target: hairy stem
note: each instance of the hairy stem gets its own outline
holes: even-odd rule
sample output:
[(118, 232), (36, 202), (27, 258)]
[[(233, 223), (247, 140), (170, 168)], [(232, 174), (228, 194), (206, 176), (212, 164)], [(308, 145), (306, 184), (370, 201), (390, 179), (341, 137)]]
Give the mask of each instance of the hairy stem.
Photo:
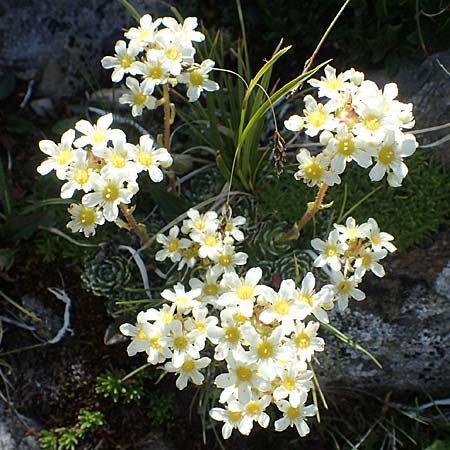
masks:
[[(169, 87), (167, 83), (163, 85), (163, 97), (164, 101), (163, 105), (164, 111), (164, 125), (163, 144), (169, 153), (170, 151), (171, 117), (170, 98)], [(176, 192), (176, 186), (174, 173), (171, 169), (168, 173), (170, 187), (171, 191)]]
[(139, 225), (132, 214), (124, 203), (119, 204), (120, 209), (126, 220), (130, 228), (130, 230), (137, 234), (141, 240), (141, 244), (145, 244), (150, 240), (148, 235), (145, 227)]

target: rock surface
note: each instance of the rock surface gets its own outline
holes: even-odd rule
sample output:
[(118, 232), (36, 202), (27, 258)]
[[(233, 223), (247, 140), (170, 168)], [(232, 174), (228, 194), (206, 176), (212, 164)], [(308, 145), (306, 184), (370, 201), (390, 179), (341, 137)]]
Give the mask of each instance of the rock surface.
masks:
[[(23, 80), (36, 80), (36, 88), (33, 97), (50, 97), (55, 100), (71, 97), (79, 93), (88, 86), (96, 86), (103, 70), (99, 59), (108, 54), (112, 55), (115, 41), (120, 38), (123, 29), (135, 24), (134, 18), (117, 2), (112, 0), (61, 0), (50, 2), (35, 0), (3, 0), (0, 5), (0, 71), (12, 71)], [(158, 15), (155, 1), (146, 1), (144, 6), (141, 2), (130, 0), (141, 14), (147, 12)]]
[(363, 288), (368, 298), (362, 303), (353, 302), (343, 314), (335, 314), (331, 321), (333, 325), (374, 355), (382, 363), (383, 369), (380, 369), (362, 353), (340, 342), (333, 336), (327, 336), (327, 354), (329, 359), (321, 358), (321, 378), (325, 384), (332, 385), (338, 380), (363, 389), (374, 389), (378, 391), (411, 391), (418, 393), (425, 391), (433, 395), (444, 395), (449, 393), (450, 381), (450, 308), (450, 232), (440, 234), (433, 244), (425, 248), (411, 250), (404, 254), (391, 258), (391, 262), (387, 263), (387, 276), (382, 279), (371, 278), (363, 283)]
[(32, 435), (26, 435), (31, 428), (36, 428), (36, 425), (29, 419), (16, 413), (10, 409), (6, 408), (4, 405), (0, 407), (0, 450), (39, 450), (40, 448), (35, 439)]

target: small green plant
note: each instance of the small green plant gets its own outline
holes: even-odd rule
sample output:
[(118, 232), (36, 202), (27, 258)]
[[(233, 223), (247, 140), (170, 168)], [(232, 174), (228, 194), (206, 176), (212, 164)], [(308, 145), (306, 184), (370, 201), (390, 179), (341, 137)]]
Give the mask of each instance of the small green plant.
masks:
[(77, 450), (79, 442), (86, 438), (88, 434), (92, 433), (106, 424), (103, 413), (96, 411), (90, 411), (86, 409), (81, 409), (79, 413), (77, 423), (72, 427), (66, 427), (49, 430), (45, 430), (41, 431), (41, 435), (38, 439), (39, 444), (43, 450)]
[(128, 403), (140, 400), (144, 394), (144, 389), (142, 383), (136, 382), (136, 380), (132, 380), (127, 382), (122, 380), (122, 378), (111, 372), (97, 378), (96, 392), (106, 398), (110, 399), (115, 403), (120, 402)]

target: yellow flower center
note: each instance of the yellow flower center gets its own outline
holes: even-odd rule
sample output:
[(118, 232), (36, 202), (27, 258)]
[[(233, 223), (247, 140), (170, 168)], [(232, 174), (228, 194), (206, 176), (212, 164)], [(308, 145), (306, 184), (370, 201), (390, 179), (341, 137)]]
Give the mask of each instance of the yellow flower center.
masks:
[(247, 318), (241, 313), (239, 312), (235, 314), (234, 319), (236, 323), (240, 325), (244, 324), (247, 320)]
[(172, 322), (173, 318), (173, 316), (169, 313), (163, 313), (161, 316), (161, 320), (163, 324), (170, 324)]
[(180, 55), (178, 51), (175, 48), (171, 48), (166, 51), (166, 57), (171, 60), (176, 60), (178, 59)]
[(231, 422), (237, 422), (241, 419), (242, 415), (242, 413), (238, 411), (230, 411), (228, 416)]
[(218, 291), (218, 289), (217, 285), (213, 284), (207, 284), (209, 285), (205, 285), (203, 290), (205, 294), (205, 295), (212, 296), (216, 295)]
[(249, 402), (246, 406), (246, 412), (250, 415), (256, 415), (260, 413), (260, 408), (258, 402), (252, 401), (253, 402)]
[(177, 336), (174, 340), (174, 347), (177, 349), (183, 349), (187, 347), (188, 343), (188, 341), (186, 337), (182, 336)]
[(168, 245), (167, 248), (169, 252), (173, 252), (177, 251), (179, 247), (179, 243), (177, 239), (173, 239), (175, 240), (171, 240)]
[(391, 163), (395, 158), (395, 153), (392, 148), (392, 147), (388, 146), (385, 146), (380, 149), (378, 153), (378, 160), (383, 164), (387, 165)]
[(339, 153), (345, 156), (349, 156), (352, 155), (355, 149), (355, 145), (352, 139), (350, 138), (343, 138), (345, 139), (341, 139), (338, 143), (337, 148), (338, 153)]
[(338, 90), (342, 85), (342, 81), (338, 79), (334, 79), (326, 82), (325, 86), (327, 89), (334, 90)]
[(159, 79), (162, 77), (163, 71), (162, 73), (162, 68), (159, 66), (155, 66), (150, 69), (148, 73), (149, 77), (155, 79)]
[(140, 92), (134, 94), (134, 104), (137, 105), (142, 105), (146, 102), (147, 98), (148, 97), (144, 94)]
[(137, 155), (137, 159), (140, 164), (144, 166), (148, 166), (152, 165), (153, 160), (151, 155), (148, 153), (144, 151), (140, 151)]
[(309, 304), (311, 306), (313, 306), (313, 300), (311, 296), (306, 294), (301, 293), (301, 294), (298, 295), (297, 300), (301, 302), (305, 302)]
[(228, 255), (221, 255), (218, 259), (218, 261), (220, 265), (226, 267), (224, 266), (229, 266), (231, 262), (231, 257)]
[(275, 312), (281, 315), (285, 315), (289, 313), (290, 306), (288, 302), (289, 301), (287, 301), (283, 299), (278, 299), (274, 304), (274, 308)]
[(240, 334), (239, 330), (235, 327), (227, 327), (225, 331), (225, 335), (224, 336), (227, 341), (233, 344), (238, 342), (240, 335)]
[(144, 340), (146, 337), (146, 336), (143, 330), (141, 329), (139, 329), (137, 334), (136, 337), (136, 338), (140, 340)]
[(376, 116), (372, 115), (368, 115), (364, 120), (364, 125), (368, 130), (373, 131), (377, 130), (378, 129), (380, 125), (380, 121), (379, 120)]
[(210, 247), (214, 247), (217, 243), (217, 240), (215, 236), (207, 236), (205, 240), (205, 244)]
[(188, 298), (184, 296), (178, 296), (180, 297), (176, 297), (176, 303), (183, 305), (187, 305), (189, 302)]
[(327, 117), (326, 113), (322, 110), (323, 106), (322, 105), (318, 105), (318, 110), (314, 111), (308, 116), (309, 122), (312, 126), (317, 128), (324, 124), (327, 118)]
[(346, 293), (349, 291), (351, 286), (349, 282), (347, 281), (343, 281), (339, 283), (337, 287), (338, 291), (345, 294)]
[(132, 60), (129, 55), (125, 55), (121, 58), (120, 59), (120, 63), (121, 67), (125, 69), (129, 67), (131, 65), (132, 61)]
[(239, 299), (243, 300), (248, 299), (252, 296), (253, 292), (253, 288), (251, 286), (247, 285), (241, 285), (237, 290), (236, 294)]
[(57, 158), (56, 159), (58, 164), (61, 165), (65, 165), (70, 159), (72, 155), (72, 151), (69, 149), (64, 149), (66, 150), (61, 150), (58, 154)]
[(194, 229), (195, 227), (198, 230), (202, 230), (206, 227), (205, 226), (204, 220), (200, 219), (199, 219), (193, 222)]
[(201, 85), (203, 81), (203, 76), (197, 71), (192, 71), (189, 78), (191, 84), (196, 87), (201, 86)]
[(114, 202), (119, 196), (119, 191), (118, 187), (111, 183), (108, 183), (104, 189), (103, 190), (103, 197), (105, 201), (110, 202)]
[(204, 322), (198, 322), (195, 324), (195, 328), (202, 334), (205, 334), (206, 332), (206, 327)]
[(152, 348), (157, 349), (161, 348), (161, 345), (159, 343), (159, 337), (153, 337), (149, 339), (149, 343)]
[(96, 144), (103, 142), (106, 139), (107, 135), (106, 131), (98, 129), (95, 125), (94, 128), (94, 130), (90, 137), (92, 142)]
[(301, 349), (304, 349), (308, 347), (310, 343), (310, 338), (308, 334), (304, 332), (301, 332), (296, 335), (295, 336), (294, 341), (297, 347)]
[(312, 180), (319, 180), (323, 172), (323, 168), (317, 163), (313, 161), (311, 163), (304, 167), (304, 170), (306, 177)]
[(151, 32), (148, 30), (141, 30), (140, 34), (138, 39), (143, 41), (147, 39), (151, 36)]
[(337, 251), (336, 246), (332, 245), (328, 245), (325, 249), (325, 253), (327, 257), (332, 257), (337, 255)]
[(89, 180), (89, 172), (85, 169), (79, 169), (75, 171), (73, 178), (79, 185), (83, 185), (84, 184)]
[(85, 226), (89, 226), (93, 224), (95, 220), (95, 214), (93, 210), (88, 208), (83, 207), (81, 211), (80, 210), (79, 219), (80, 223)]
[(225, 231), (230, 232), (232, 231), (233, 227), (232, 223), (228, 222), (227, 223), (225, 227)]
[(253, 374), (252, 370), (249, 368), (245, 366), (241, 366), (236, 369), (236, 375), (239, 380), (239, 381), (246, 382), (250, 380), (252, 378)]
[(117, 168), (122, 168), (125, 166), (126, 162), (124, 157), (118, 153), (114, 153), (110, 155), (110, 160), (113, 166)]
[(181, 369), (184, 371), (189, 372), (187, 371), (191, 371), (195, 368), (195, 364), (194, 361), (190, 360), (187, 360), (182, 364)]
[(262, 359), (265, 359), (270, 358), (273, 354), (273, 345), (266, 341), (264, 341), (258, 346), (257, 351), (258, 356)]
[(283, 387), (288, 390), (293, 390), (295, 387), (295, 380), (291, 377), (286, 377), (283, 382)]
[(371, 238), (371, 240), (374, 244), (379, 245), (377, 244), (381, 244), (381, 239), (379, 235), (373, 235)]
[(295, 408), (291, 406), (287, 409), (286, 414), (287, 416), (291, 421), (296, 419), (299, 415), (299, 408)]
[(368, 254), (364, 254), (364, 256), (362, 258), (362, 265), (365, 266), (369, 266), (371, 264), (372, 260), (371, 256)]

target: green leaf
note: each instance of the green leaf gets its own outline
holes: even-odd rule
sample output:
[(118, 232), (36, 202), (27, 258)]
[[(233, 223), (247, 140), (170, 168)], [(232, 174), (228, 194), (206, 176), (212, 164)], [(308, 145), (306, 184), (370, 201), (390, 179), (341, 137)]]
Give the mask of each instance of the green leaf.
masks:
[(165, 220), (170, 221), (174, 219), (187, 210), (192, 206), (187, 200), (177, 195), (172, 192), (168, 192), (166, 185), (158, 185), (154, 184), (150, 190), (150, 194), (155, 203), (160, 207), (161, 213)]

